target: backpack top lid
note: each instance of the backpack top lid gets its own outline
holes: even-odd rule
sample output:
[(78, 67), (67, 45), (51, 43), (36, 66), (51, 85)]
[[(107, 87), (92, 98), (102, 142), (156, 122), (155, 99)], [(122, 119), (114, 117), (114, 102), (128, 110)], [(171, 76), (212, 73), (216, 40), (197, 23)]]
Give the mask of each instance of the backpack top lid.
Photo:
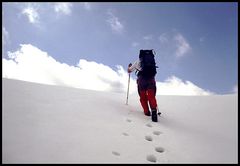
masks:
[(140, 63), (141, 61), (141, 66), (142, 68), (146, 66), (154, 66), (154, 68), (156, 64), (155, 61), (155, 57), (154, 59), (155, 53), (154, 55), (153, 50), (140, 50), (139, 57)]
[(139, 54), (139, 58), (143, 58), (143, 56), (148, 55), (154, 55), (153, 50), (143, 50), (141, 49)]

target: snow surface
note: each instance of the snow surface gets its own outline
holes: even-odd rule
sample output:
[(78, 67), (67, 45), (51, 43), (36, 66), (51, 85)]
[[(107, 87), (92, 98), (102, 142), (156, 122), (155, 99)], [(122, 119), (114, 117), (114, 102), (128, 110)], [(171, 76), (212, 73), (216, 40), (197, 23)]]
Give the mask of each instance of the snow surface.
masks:
[(2, 108), (2, 162), (5, 163), (147, 163), (238, 163), (238, 95), (206, 96), (157, 96), (158, 105), (162, 114), (157, 123), (151, 121), (151, 118), (144, 115), (139, 102), (139, 96), (130, 94), (128, 104), (126, 106), (126, 94), (94, 91), (49, 85), (45, 85), (8, 79), (3, 78)]

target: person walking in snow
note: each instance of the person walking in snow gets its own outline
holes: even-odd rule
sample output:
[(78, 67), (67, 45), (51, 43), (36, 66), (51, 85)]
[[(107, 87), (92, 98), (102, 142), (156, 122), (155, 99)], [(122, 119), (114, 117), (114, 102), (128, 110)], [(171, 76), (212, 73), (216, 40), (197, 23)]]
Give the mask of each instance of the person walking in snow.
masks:
[[(157, 122), (158, 121), (157, 112), (156, 87), (156, 85), (155, 76), (157, 72), (156, 69), (157, 67), (155, 62), (153, 50), (140, 50), (139, 57), (140, 58), (133, 63), (134, 64), (130, 63), (128, 66), (128, 73), (135, 71), (137, 72), (137, 83), (138, 93), (140, 97), (140, 102), (143, 109), (145, 115), (148, 116), (152, 116), (152, 120), (153, 122)], [(149, 111), (149, 107), (150, 105), (151, 112)]]

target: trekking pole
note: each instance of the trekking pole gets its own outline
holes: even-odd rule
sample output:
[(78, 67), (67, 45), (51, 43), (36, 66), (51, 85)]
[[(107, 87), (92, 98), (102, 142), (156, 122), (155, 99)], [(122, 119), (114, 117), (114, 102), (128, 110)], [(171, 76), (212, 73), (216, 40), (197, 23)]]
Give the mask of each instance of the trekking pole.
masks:
[(157, 113), (160, 117), (161, 113), (158, 108), (157, 106)]
[(126, 105), (128, 105), (128, 100), (129, 90), (130, 78), (130, 72), (129, 74), (128, 83), (127, 96)]

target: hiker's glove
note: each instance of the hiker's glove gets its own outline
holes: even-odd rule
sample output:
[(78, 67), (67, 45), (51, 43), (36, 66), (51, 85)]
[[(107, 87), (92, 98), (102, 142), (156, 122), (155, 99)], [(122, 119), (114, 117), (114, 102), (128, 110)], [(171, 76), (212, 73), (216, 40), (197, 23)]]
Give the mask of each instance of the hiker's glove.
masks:
[(131, 72), (129, 69), (132, 65), (132, 64), (131, 62), (128, 66), (128, 73), (132, 73)]

